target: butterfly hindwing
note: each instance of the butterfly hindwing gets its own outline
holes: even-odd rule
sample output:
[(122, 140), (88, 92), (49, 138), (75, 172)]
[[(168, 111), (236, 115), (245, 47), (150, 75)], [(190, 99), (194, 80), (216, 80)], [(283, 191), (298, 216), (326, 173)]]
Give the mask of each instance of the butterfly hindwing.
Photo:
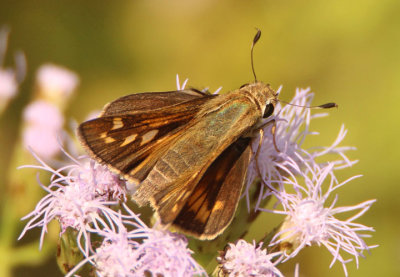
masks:
[(173, 187), (167, 192), (163, 191), (154, 196), (155, 203), (158, 208), (158, 212), (164, 224), (172, 224), (178, 229), (186, 233), (193, 235), (202, 239), (212, 238), (223, 231), (233, 218), (245, 179), (246, 174), (251, 154), (250, 144), (251, 138), (240, 138), (226, 149), (225, 149), (207, 169), (201, 179), (196, 183), (188, 184), (185, 188)]
[(209, 97), (211, 96), (201, 92), (193, 89), (189, 89), (185, 90), (178, 91), (158, 92), (152, 92), (138, 93), (125, 96), (118, 99), (110, 103), (105, 106), (101, 115), (102, 116), (129, 115), (128, 114), (142, 113), (148, 111), (154, 111), (158, 109), (164, 109), (167, 107), (175, 105), (192, 100), (198, 98)]

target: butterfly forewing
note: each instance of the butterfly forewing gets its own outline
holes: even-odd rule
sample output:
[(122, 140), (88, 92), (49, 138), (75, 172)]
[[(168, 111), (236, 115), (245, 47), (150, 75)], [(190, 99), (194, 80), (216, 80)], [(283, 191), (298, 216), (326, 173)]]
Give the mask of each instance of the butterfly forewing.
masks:
[[(135, 182), (143, 180), (160, 154), (177, 135), (181, 131), (189, 126), (189, 123), (195, 116), (204, 103), (208, 101), (213, 96), (201, 95), (194, 96), (189, 100), (173, 104), (165, 98), (164, 104), (160, 99), (157, 103), (166, 105), (164, 108), (160, 107), (154, 111), (146, 110), (144, 106), (144, 112), (137, 109), (141, 107), (137, 104), (135, 109), (130, 108), (130, 114), (118, 114), (113, 112), (114, 106), (114, 102), (108, 105), (105, 111), (101, 117), (82, 123), (78, 129), (78, 133), (82, 143), (84, 144), (95, 159), (110, 166), (114, 170)], [(139, 97), (145, 102), (151, 101), (142, 99), (152, 98), (149, 92), (147, 95)], [(162, 96), (168, 96), (171, 93), (167, 93)], [(178, 94), (186, 95), (183, 92)]]

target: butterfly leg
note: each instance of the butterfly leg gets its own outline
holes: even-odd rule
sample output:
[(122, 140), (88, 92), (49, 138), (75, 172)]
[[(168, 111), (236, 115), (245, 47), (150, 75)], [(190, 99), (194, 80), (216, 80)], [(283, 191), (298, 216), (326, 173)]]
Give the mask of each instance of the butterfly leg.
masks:
[[(263, 130), (265, 127), (271, 124), (272, 124), (271, 132), (273, 139), (273, 143), (275, 150), (279, 153), (281, 152), (277, 146), (276, 141), (276, 121), (275, 119), (271, 119), (271, 120), (263, 124), (258, 128), (260, 133), (260, 141), (258, 149), (259, 147), (260, 149), (263, 137), (263, 133), (261, 137), (261, 131), (263, 132)], [(257, 151), (258, 153), (258, 150)]]
[(259, 142), (255, 155), (255, 159), (258, 176), (259, 176), (261, 180), (261, 184), (263, 184), (263, 186), (268, 187), (268, 186), (265, 182), (263, 176), (261, 172), (261, 168), (259, 164), (259, 156), (261, 148), (264, 135), (264, 132), (262, 128), (260, 129), (259, 130)]
[(273, 120), (267, 122), (260, 127), (259, 132), (259, 144), (256, 151), (255, 156), (256, 165), (258, 173), (263, 183), (265, 184), (262, 177), (260, 168), (258, 160), (260, 153), (261, 148), (264, 136), (264, 132), (263, 128), (268, 125), (271, 124), (273, 124), (271, 129), (271, 133), (273, 138), (273, 143), (274, 147), (277, 152), (281, 152), (278, 148), (276, 142), (276, 121), (275, 119), (271, 119)]
[(259, 140), (259, 144), (256, 151), (255, 156), (256, 165), (258, 173), (263, 183), (264, 183), (261, 173), (261, 172), (258, 160), (263, 139), (264, 135), (264, 133), (263, 129), (259, 129), (259, 135), (260, 133)]
[(272, 133), (274, 147), (275, 149), (278, 153), (281, 152), (278, 148), (276, 142), (276, 121), (275, 119), (271, 120), (273, 121), (273, 124), (271, 130), (271, 135)]

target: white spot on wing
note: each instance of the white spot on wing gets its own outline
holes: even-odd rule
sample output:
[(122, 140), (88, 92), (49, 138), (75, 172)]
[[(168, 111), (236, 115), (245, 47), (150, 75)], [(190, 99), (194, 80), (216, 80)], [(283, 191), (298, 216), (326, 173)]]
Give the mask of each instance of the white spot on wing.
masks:
[(106, 144), (111, 143), (115, 141), (115, 139), (111, 137), (108, 137), (104, 138), (105, 143), (108, 143)]
[(113, 120), (113, 126), (111, 130), (113, 130), (118, 129), (123, 127), (123, 123), (121, 118), (119, 117), (115, 117)]
[(131, 135), (125, 138), (125, 139), (121, 145), (120, 145), (121, 147), (126, 145), (132, 142), (136, 139), (137, 135), (138, 134), (135, 134)]
[(146, 133), (142, 136), (141, 146), (148, 143), (148, 142), (152, 141), (157, 134), (158, 132), (158, 130), (152, 130)]
[(217, 200), (214, 204), (214, 206), (212, 210), (213, 212), (223, 209), (225, 203), (223, 202), (225, 201)]

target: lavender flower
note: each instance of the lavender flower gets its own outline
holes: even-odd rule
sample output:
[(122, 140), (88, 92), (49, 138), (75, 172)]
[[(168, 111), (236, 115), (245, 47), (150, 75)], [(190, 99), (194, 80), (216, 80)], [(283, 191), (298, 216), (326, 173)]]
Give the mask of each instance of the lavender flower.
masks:
[[(310, 132), (310, 126), (311, 120), (328, 115), (325, 113), (318, 113), (311, 115), (310, 109), (288, 105), (282, 107), (279, 102), (275, 109), (276, 130), (274, 135), (271, 132), (272, 123), (266, 126), (260, 149), (259, 149), (259, 141), (255, 140), (253, 147), (254, 152), (259, 151), (259, 156), (258, 161), (253, 160), (249, 168), (247, 185), (244, 194), (249, 202), (249, 189), (256, 176), (261, 175), (263, 182), (268, 188), (262, 187), (256, 207), (257, 210), (261, 201), (267, 197), (269, 190), (274, 190), (276, 184), (281, 185), (285, 176), (293, 176), (297, 174), (302, 174), (302, 159), (311, 162), (316, 162), (317, 158), (327, 154), (336, 154), (340, 156), (340, 159), (332, 162), (338, 168), (342, 168), (350, 166), (355, 163), (346, 157), (345, 151), (355, 149), (352, 147), (344, 147), (338, 146), (344, 138), (347, 132), (343, 126), (340, 130), (338, 136), (331, 146), (311, 149), (303, 149), (302, 145), (307, 136), (318, 134), (315, 132)], [(314, 96), (309, 89), (298, 89), (290, 104), (301, 106), (310, 106)], [(277, 149), (274, 144), (274, 136), (275, 136)]]
[(169, 276), (173, 277), (176, 276), (189, 276), (206, 275), (203, 269), (198, 265), (196, 261), (191, 258), (192, 251), (186, 247), (188, 243), (184, 236), (169, 232), (163, 232), (152, 229), (148, 234), (147, 238), (143, 242), (136, 250), (138, 264), (134, 270), (139, 274), (136, 276), (143, 276), (145, 272), (151, 272), (153, 277), (161, 274), (166, 277)]
[(66, 69), (53, 65), (44, 65), (38, 70), (37, 79), (39, 91), (39, 96), (40, 100), (36, 100), (27, 107), (24, 112), (24, 118), (27, 124), (24, 129), (23, 137), (24, 145), (33, 149), (38, 155), (47, 160), (59, 153), (59, 141), (61, 137), (64, 120), (61, 110), (76, 87), (78, 83), (78, 78), (76, 74)]
[(184, 90), (186, 85), (188, 81), (187, 77), (182, 84), (181, 86), (179, 76), (177, 73), (176, 78), (176, 84), (178, 92), (180, 90)]
[(18, 84), (16, 80), (15, 75), (12, 71), (0, 69), (0, 99), (3, 101), (8, 101), (8, 99), (13, 98), (16, 94), (18, 88)]
[[(103, 237), (103, 242), (101, 246), (96, 249), (96, 253), (88, 259), (96, 268), (96, 272), (98, 276), (127, 276), (129, 277), (150, 275), (151, 276), (179, 277), (207, 275), (204, 271), (191, 256), (191, 252), (187, 247), (187, 242), (184, 236), (165, 231), (148, 228), (125, 204), (124, 206), (129, 215), (120, 215), (111, 217), (111, 225), (105, 226), (96, 226), (92, 231)], [(69, 276), (81, 265), (78, 265), (76, 269), (70, 272)], [(126, 230), (129, 226), (130, 231)]]
[(282, 254), (279, 252), (268, 254), (266, 249), (262, 249), (262, 242), (256, 247), (256, 243), (250, 244), (243, 240), (238, 240), (236, 244), (230, 243), (226, 251), (223, 256), (218, 258), (222, 272), (227, 276), (261, 276), (270, 277), (283, 276), (276, 266), (283, 259), (279, 258), (273, 262), (273, 260)]
[(63, 67), (51, 64), (45, 64), (40, 67), (37, 73), (37, 80), (40, 92), (48, 99), (54, 99), (57, 101), (64, 101), (71, 96), (71, 95), (76, 88), (79, 82), (78, 76), (73, 72)]
[(60, 149), (60, 145), (59, 141), (62, 131), (62, 127), (64, 122), (64, 118), (58, 107), (46, 101), (41, 100), (37, 100), (28, 105), (25, 109), (24, 114), (24, 118), (26, 125), (23, 134), (23, 143), (25, 147), (30, 148), (41, 157), (48, 159), (59, 153)]
[[(114, 213), (108, 206), (113, 205), (117, 205), (121, 199), (126, 200), (124, 186), (124, 182), (120, 180), (118, 176), (110, 172), (104, 167), (86, 159), (77, 160), (65, 153), (74, 163), (57, 170), (53, 169), (36, 155), (34, 155), (41, 165), (37, 166), (24, 166), (20, 168), (35, 168), (47, 171), (52, 173), (49, 186), (45, 186), (38, 181), (40, 186), (49, 193), (39, 201), (34, 211), (25, 216), (23, 219), (30, 219), (20, 236), (19, 239), (29, 230), (36, 227), (42, 227), (42, 232), (40, 242), (40, 247), (42, 246), (44, 236), (47, 231), (47, 225), (51, 220), (56, 219), (60, 222), (62, 233), (69, 227), (79, 231), (78, 240), (83, 236), (85, 240), (84, 248), (80, 245), (82, 252), (88, 255), (90, 246), (90, 240), (88, 231), (91, 223), (101, 220), (101, 216), (108, 218)], [(63, 175), (63, 171), (68, 171), (67, 175)]]
[[(188, 80), (188, 78), (186, 78), (182, 84), (181, 86), (179, 76), (177, 73), (176, 78), (176, 86), (178, 91), (180, 90), (184, 90), (187, 84)], [(218, 94), (222, 88), (223, 87), (220, 87), (211, 94)], [(206, 87), (206, 88), (201, 91), (205, 93), (209, 92), (208, 87)]]
[[(331, 267), (337, 259), (342, 265), (347, 277), (347, 273), (346, 264), (351, 260), (345, 260), (340, 252), (346, 252), (354, 257), (358, 267), (358, 257), (363, 257), (363, 251), (367, 251), (374, 246), (368, 246), (362, 238), (371, 236), (364, 233), (374, 231), (372, 228), (353, 222), (367, 211), (375, 200), (369, 200), (354, 206), (334, 207), (337, 201), (338, 197), (336, 196), (330, 205), (325, 205), (331, 193), (350, 181), (361, 176), (354, 176), (341, 183), (338, 183), (332, 172), (334, 165), (329, 164), (322, 168), (315, 164), (312, 165), (306, 164), (307, 169), (303, 175), (305, 182), (305, 186), (300, 185), (296, 178), (286, 181), (287, 184), (292, 186), (296, 192), (294, 195), (286, 192), (287, 191), (272, 192), (280, 201), (283, 207), (283, 211), (260, 209), (266, 211), (286, 215), (286, 218), (278, 233), (273, 238), (270, 246), (274, 246), (278, 245), (285, 250), (286, 260), (295, 256), (306, 246), (315, 245), (324, 245), (333, 256)], [(335, 217), (336, 214), (353, 211), (359, 210), (356, 214), (345, 220), (340, 220)], [(325, 193), (322, 186), (329, 175), (330, 181)]]
[(42, 100), (38, 100), (31, 103), (25, 108), (24, 113), (24, 120), (29, 124), (33, 125), (37, 125), (44, 128), (46, 127), (52, 129), (61, 129), (64, 123), (64, 117), (58, 107), (48, 102)]
[[(42, 160), (34, 154), (35, 158), (40, 162), (41, 166), (24, 166), (48, 171), (52, 173), (50, 186), (39, 185), (49, 193), (37, 205), (34, 211), (22, 219), (30, 219), (20, 236), (21, 239), (27, 231), (36, 227), (42, 227), (42, 232), (40, 242), (41, 247), (49, 221), (56, 219), (60, 222), (62, 234), (68, 228), (72, 228), (78, 231), (77, 241), (80, 249), (87, 258), (84, 262), (89, 261), (96, 266), (98, 276), (142, 276), (146, 273), (161, 274), (165, 276), (191, 276), (206, 275), (204, 271), (191, 257), (191, 252), (187, 247), (187, 241), (184, 236), (149, 228), (131, 211), (125, 205), (128, 215), (119, 215), (108, 206), (117, 206), (121, 201), (127, 202), (125, 184), (117, 175), (110, 173), (107, 168), (87, 159), (77, 160), (69, 156), (73, 163), (57, 170), (53, 169)], [(104, 237), (102, 245), (94, 250), (91, 239), (92, 232)], [(67, 175), (62, 175), (63, 171), (68, 171)], [(80, 264), (71, 274), (83, 264)], [(84, 243), (80, 243), (83, 237)], [(133, 230), (127, 231), (128, 227)]]

